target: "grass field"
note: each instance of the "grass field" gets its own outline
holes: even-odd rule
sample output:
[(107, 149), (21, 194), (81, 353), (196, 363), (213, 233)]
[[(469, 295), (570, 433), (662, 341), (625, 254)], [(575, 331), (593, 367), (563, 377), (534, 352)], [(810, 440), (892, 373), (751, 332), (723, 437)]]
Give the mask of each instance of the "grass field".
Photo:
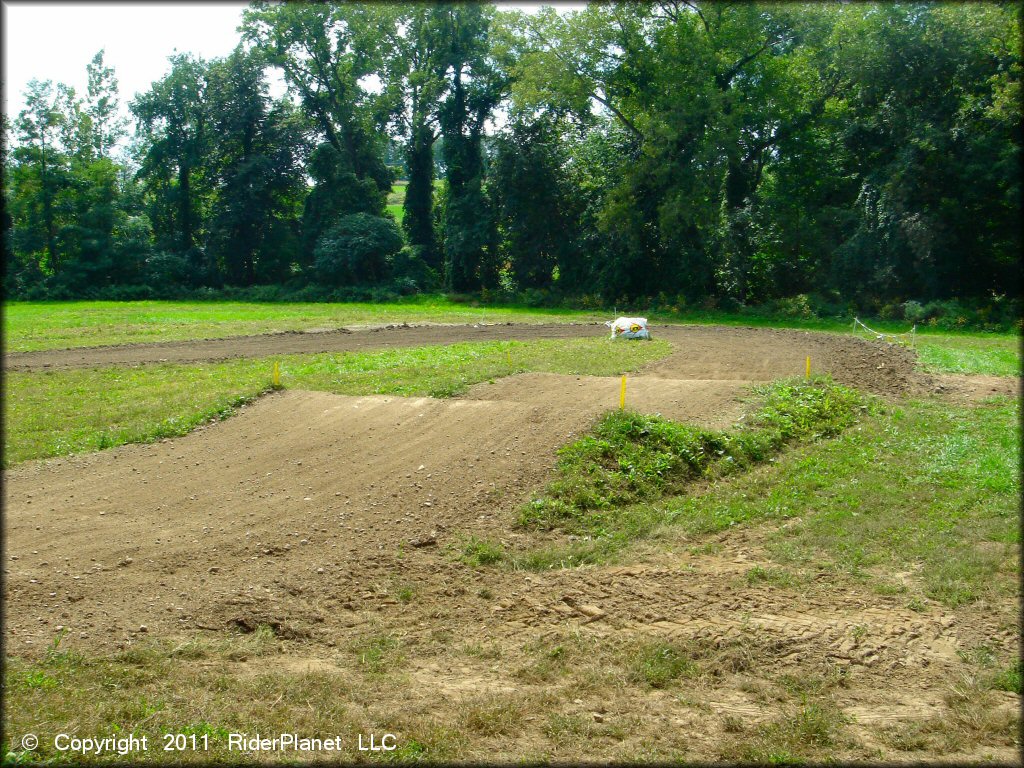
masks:
[(401, 226), (404, 216), (404, 204), (407, 182), (398, 182), (393, 186), (391, 191), (386, 200), (386, 209), (394, 218), (397, 223)]
[[(561, 467), (562, 477), (548, 492), (547, 500), (524, 508), (522, 520), (527, 527), (556, 525), (585, 536), (586, 542), (566, 548), (504, 554), (492, 559), (521, 567), (538, 568), (606, 562), (625, 557), (646, 545), (674, 549), (741, 524), (776, 523), (766, 544), (778, 568), (751, 577), (798, 586), (822, 571), (870, 583), (881, 594), (901, 594), (909, 605), (922, 607), (930, 600), (951, 608), (981, 600), (995, 600), (1016, 594), (1017, 553), (1020, 543), (1019, 510), (1021, 445), (1019, 400), (997, 398), (979, 407), (951, 407), (931, 401), (911, 401), (897, 406), (874, 404), (854, 429), (842, 430), (836, 422), (835, 439), (808, 442), (744, 473), (715, 472), (710, 487), (673, 494), (666, 500), (647, 500), (655, 494), (631, 472), (627, 484), (606, 507), (602, 496), (622, 488), (622, 479), (611, 483), (579, 460), (587, 442), (568, 447)], [(658, 460), (658, 445), (642, 441), (617, 447), (635, 468)], [(912, 590), (891, 575), (911, 568), (919, 577), (918, 587)], [(819, 432), (842, 413), (833, 395), (834, 416), (815, 416), (814, 430)], [(595, 511), (584, 510), (553, 501), (567, 498), (588, 501)], [(778, 527), (778, 523), (792, 520), (797, 524)]]
[(605, 319), (596, 313), (585, 313), (568, 310), (542, 310), (470, 306), (432, 297), (418, 302), (387, 304), (353, 303), (338, 304), (316, 303), (296, 304), (225, 302), (8, 302), (3, 307), (6, 349), (11, 352), (91, 346), (211, 338), (323, 328), (397, 323), (564, 322)]

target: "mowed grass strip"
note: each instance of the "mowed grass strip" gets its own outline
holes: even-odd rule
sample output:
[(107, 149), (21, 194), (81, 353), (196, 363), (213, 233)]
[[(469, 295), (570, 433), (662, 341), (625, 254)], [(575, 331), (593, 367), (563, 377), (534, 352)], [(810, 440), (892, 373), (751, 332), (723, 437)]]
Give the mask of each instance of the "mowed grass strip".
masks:
[(594, 339), (469, 343), (357, 353), (331, 353), (194, 364), (166, 364), (43, 372), (14, 372), (6, 374), (5, 401), (4, 460), (7, 466), (28, 459), (56, 456), (185, 434), (204, 422), (229, 416), (238, 405), (256, 398), (270, 386), (274, 360), (280, 362), (283, 386), (353, 395), (386, 394), (445, 397), (458, 394), (474, 383), (526, 371), (589, 375), (618, 375), (668, 355), (671, 347), (664, 341), (629, 344), (598, 338)]
[(1021, 340), (1019, 336), (1007, 334), (967, 335), (949, 334), (919, 334), (916, 347), (920, 366), (927, 371), (937, 373), (978, 374), (1001, 376), (1021, 376)]
[(13, 352), (123, 344), (217, 338), (322, 328), (399, 323), (475, 323), (521, 322), (534, 323), (608, 320), (607, 313), (589, 311), (473, 306), (436, 296), (424, 296), (401, 303), (303, 303), (180, 301), (140, 301), (6, 302), (2, 308), (5, 332), (6, 351)]

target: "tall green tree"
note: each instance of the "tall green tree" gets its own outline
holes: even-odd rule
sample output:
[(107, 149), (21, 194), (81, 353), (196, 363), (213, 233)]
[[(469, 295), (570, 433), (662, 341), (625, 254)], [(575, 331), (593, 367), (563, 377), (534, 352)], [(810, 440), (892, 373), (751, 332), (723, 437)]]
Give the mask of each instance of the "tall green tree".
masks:
[(36, 260), (44, 272), (52, 273), (59, 270), (61, 265), (57, 247), (57, 195), (68, 183), (66, 147), (62, 146), (62, 136), (66, 136), (66, 131), (61, 131), (62, 124), (66, 119), (60, 108), (59, 101), (52, 82), (31, 80), (25, 95), (26, 108), (19, 114), (15, 124), (19, 145), (11, 154), (18, 168), (11, 173), (11, 182), (14, 188), (13, 205), (15, 213), (14, 238), (17, 248), (23, 252), (41, 254)]
[(569, 279), (575, 271), (580, 238), (578, 230), (580, 213), (579, 198), (575, 189), (571, 188), (566, 168), (570, 159), (566, 138), (555, 119), (546, 117), (530, 120), (521, 115), (498, 137), (494, 161), (490, 171), (490, 183), (493, 190), (503, 256), (519, 289), (551, 287), (556, 268), (560, 279), (563, 271)]
[(242, 31), (244, 39), (252, 43), (269, 64), (279, 68), (327, 143), (333, 148), (343, 167), (358, 179), (372, 179), (383, 193), (390, 191), (393, 174), (383, 161), (385, 137), (378, 124), (377, 97), (369, 88), (369, 80), (382, 74), (383, 46), (388, 32), (380, 26), (389, 19), (372, 5), (352, 4), (273, 3), (257, 0), (244, 13)]
[(440, 107), (439, 120), (444, 142), (445, 181), (444, 240), (446, 282), (453, 291), (464, 291), (496, 286), (498, 274), (496, 234), (491, 202), (486, 193), (482, 141), (487, 120), (507, 89), (507, 76), (497, 64), (489, 46), (489, 35), (494, 14), (492, 7), (475, 4), (447, 4), (440, 8), (440, 29), (446, 43), (442, 58), (445, 76), (446, 94)]
[(298, 227), (306, 190), (302, 170), (305, 122), (287, 99), (273, 103), (269, 97), (262, 59), (238, 48), (230, 57), (211, 63), (208, 73), (207, 101), (217, 140), (211, 149), (216, 185), (209, 227), (209, 242), (212, 253), (228, 283), (239, 285), (284, 281), (289, 276), (291, 265), (300, 261)]
[(127, 121), (120, 113), (120, 105), (118, 93), (118, 81), (113, 68), (104, 64), (104, 50), (100, 50), (87, 67), (87, 89), (85, 111), (89, 121), (90, 144), (97, 157), (109, 157), (114, 148), (126, 133)]
[(384, 92), (398, 130), (405, 140), (405, 163), (408, 179), (403, 206), (403, 227), (408, 241), (427, 265), (434, 269), (441, 268), (440, 252), (434, 227), (433, 207), (435, 168), (434, 158), (435, 146), (440, 136), (439, 109), (447, 84), (445, 77), (445, 54), (447, 50), (444, 7), (434, 4), (419, 3), (397, 6), (397, 23), (381, 26), (391, 30), (390, 55), (384, 56), (389, 85)]
[(147, 187), (154, 210), (152, 218), (159, 247), (190, 256), (196, 281), (201, 282), (212, 280), (213, 265), (197, 248), (203, 237), (203, 226), (212, 180), (208, 162), (214, 141), (206, 96), (208, 63), (187, 54), (176, 54), (170, 58), (171, 68), (169, 73), (132, 101), (131, 110), (135, 116), (143, 153), (139, 175)]

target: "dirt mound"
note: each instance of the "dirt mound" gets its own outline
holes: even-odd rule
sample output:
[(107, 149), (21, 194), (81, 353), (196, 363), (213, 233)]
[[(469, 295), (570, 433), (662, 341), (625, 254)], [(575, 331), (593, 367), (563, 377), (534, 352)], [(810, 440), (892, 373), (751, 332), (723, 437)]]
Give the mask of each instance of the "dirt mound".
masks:
[[(60, 625), (72, 629), (68, 644), (115, 648), (147, 634), (168, 635), (199, 629), (249, 631), (265, 623), (280, 637), (322, 643), (394, 610), (398, 585), (416, 584), (425, 610), (443, 605), (483, 631), (509, 637), (556, 629), (571, 620), (605, 630), (703, 638), (719, 643), (750, 627), (786, 641), (791, 653), (819, 647), (839, 663), (877, 665), (941, 662), (952, 654), (952, 636), (944, 625), (885, 606), (872, 613), (857, 596), (837, 614), (834, 592), (820, 606), (811, 593), (784, 607), (750, 589), (737, 601), (729, 574), (740, 576), (755, 562), (736, 537), (724, 541), (735, 553), (693, 559), (708, 574), (700, 576), (691, 568), (611, 568), (527, 575), (493, 571), (484, 578), (496, 596), (494, 604), (460, 599), (482, 576), (453, 561), (454, 553), (467, 536), (487, 537), (513, 545), (523, 536), (511, 526), (516, 509), (550, 476), (555, 450), (589, 424), (618, 380), (530, 375), (478, 387), (463, 399), (356, 397), (294, 391), (269, 395), (234, 418), (178, 439), (73, 458), (29, 463), (5, 472), (6, 640), (13, 654), (41, 652)], [(671, 415), (719, 427), (737, 416), (741, 405), (721, 392), (721, 383), (636, 377), (632, 394), (638, 406), (652, 397)], [(864, 647), (844, 645), (853, 625), (867, 621), (885, 631)]]
[[(765, 381), (786, 376), (803, 375), (806, 355), (812, 357), (812, 370), (830, 373), (841, 382), (882, 395), (930, 391), (930, 381), (914, 370), (914, 353), (899, 347), (829, 334), (775, 329), (652, 325), (653, 335), (669, 340), (676, 348), (672, 357), (648, 369), (650, 375), (676, 379)], [(345, 329), (312, 333), (299, 332), (220, 339), (14, 353), (3, 357), (6, 370), (19, 371), (139, 364), (157, 362), (190, 362), (299, 353), (360, 351), (385, 348), (448, 344), (459, 341), (522, 340), (603, 337), (606, 329), (600, 324), (508, 324), (461, 326), (397, 326), (355, 331)]]
[[(62, 627), (70, 630), (62, 645), (95, 654), (155, 639), (222, 638), (268, 626), (287, 653), (238, 661), (217, 674), (264, 675), (270, 670), (354, 678), (360, 674), (351, 650), (382, 636), (402, 645), (401, 677), (424, 685), (374, 683), (372, 697), (393, 719), (422, 711), (450, 718), (490, 696), (565, 695), (560, 715), (582, 723), (641, 722), (660, 732), (686, 732), (692, 757), (714, 759), (721, 745), (734, 742), (736, 717), (747, 727), (777, 719), (781, 710), (764, 681), (837, 676), (843, 681), (831, 695), (867, 744), (880, 724), (945, 717), (944, 685), (964, 670), (957, 651), (984, 646), (1008, 654), (1017, 648), (1016, 621), (989, 605), (959, 608), (956, 618), (933, 607), (908, 607), (903, 596), (878, 594), (856, 580), (838, 589), (817, 582), (779, 589), (751, 578), (752, 568), (769, 564), (758, 527), (734, 529), (701, 540), (702, 548), (659, 545), (637, 563), (534, 572), (468, 567), (457, 559), (469, 537), (532, 547), (552, 538), (515, 530), (515, 510), (551, 477), (555, 451), (618, 401), (620, 379), (531, 373), (475, 386), (461, 399), (350, 397), (292, 390), (266, 396), (230, 419), (179, 438), (65, 459), (27, 463), (4, 472), (4, 641), (12, 656), (40, 656)], [(676, 347), (671, 355), (628, 378), (628, 407), (715, 427), (726, 427), (739, 415), (749, 383), (802, 373), (805, 358), (845, 383), (882, 394), (904, 393), (925, 385), (902, 350), (822, 335), (747, 329), (663, 328), (658, 331)], [(605, 680), (604, 655), (619, 665), (653, 642), (667, 642), (693, 649), (713, 677), (687, 687), (684, 694), (616, 683), (592, 690), (590, 682)], [(545, 670), (575, 643), (593, 656), (587, 687), (560, 688)], [(516, 759), (536, 752), (545, 719), (509, 734), (498, 753), (481, 741), (471, 757)], [(584, 745), (595, 755), (608, 756), (615, 742), (593, 738)]]
[[(723, 429), (733, 424), (742, 412), (741, 401), (751, 382), (740, 380), (699, 380), (669, 379), (645, 375), (629, 375), (627, 379), (626, 408), (646, 413), (658, 414), (670, 419), (701, 424), (709, 427)], [(592, 418), (603, 411), (618, 408), (621, 385), (621, 377), (574, 376), (542, 373), (526, 373), (476, 385), (464, 396), (468, 399), (496, 400), (528, 404), (542, 403), (546, 407), (562, 412), (583, 410)]]
[(675, 346), (672, 355), (644, 369), (645, 375), (673, 378), (730, 379), (761, 381), (805, 375), (807, 356), (811, 358), (812, 373), (827, 373), (843, 384), (880, 395), (901, 395), (923, 393), (930, 390), (931, 378), (915, 370), (915, 356), (912, 351), (896, 345), (875, 343), (833, 334), (782, 329), (742, 328), (715, 326), (664, 326), (653, 329), (657, 336), (668, 340)]
[[(93, 641), (121, 642), (140, 625), (164, 630), (193, 624), (211, 610), (234, 627), (266, 622), (293, 634), (310, 631), (266, 612), (246, 617), (239, 606), (296, 585), (319, 601), (327, 593), (353, 594), (392, 571), (398, 549), (451, 544), (453, 534), (505, 533), (509, 516), (550, 474), (555, 451), (608, 408), (603, 387), (617, 399), (618, 380), (577, 381), (571, 377), (533, 377), (493, 386), (488, 400), (348, 396), (292, 391), (268, 396), (232, 419), (173, 441), (126, 447), (82, 457), (27, 464), (5, 473), (5, 536), (12, 561), (7, 585), (8, 635), (18, 648), (43, 643), (57, 625), (69, 625)], [(741, 384), (656, 381), (652, 390), (636, 385), (637, 401), (671, 391), (680, 397), (669, 412), (692, 421), (721, 425), (739, 416)], [(311, 606), (296, 615), (316, 615)], [(582, 385), (565, 396), (568, 384)]]

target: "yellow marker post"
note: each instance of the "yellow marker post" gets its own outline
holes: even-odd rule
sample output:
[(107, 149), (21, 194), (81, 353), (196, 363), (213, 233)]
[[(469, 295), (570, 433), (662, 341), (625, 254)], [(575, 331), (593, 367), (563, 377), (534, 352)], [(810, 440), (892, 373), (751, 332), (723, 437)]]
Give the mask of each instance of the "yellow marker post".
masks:
[(626, 394), (626, 375), (624, 374), (621, 381), (620, 398), (620, 402), (619, 409), (624, 410)]
[(280, 386), (280, 373), (279, 362), (275, 361), (273, 368), (273, 386), (278, 387)]
[(808, 379), (810, 378), (811, 370), (811, 360), (810, 356), (806, 356), (806, 369), (805, 378)]

